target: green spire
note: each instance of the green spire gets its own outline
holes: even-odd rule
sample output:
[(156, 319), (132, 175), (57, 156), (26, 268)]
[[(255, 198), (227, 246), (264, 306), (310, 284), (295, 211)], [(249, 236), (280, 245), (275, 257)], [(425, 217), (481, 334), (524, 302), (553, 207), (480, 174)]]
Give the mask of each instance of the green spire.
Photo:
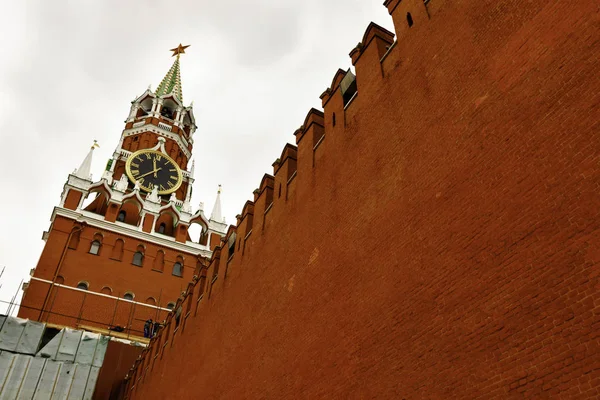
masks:
[(171, 67), (157, 88), (155, 94), (159, 96), (170, 94), (174, 94), (181, 102), (183, 102), (181, 81), (180, 70), (180, 54), (185, 53), (184, 49), (190, 46), (182, 46), (181, 44), (177, 47), (170, 50), (174, 52), (173, 56), (176, 56), (176, 59)]

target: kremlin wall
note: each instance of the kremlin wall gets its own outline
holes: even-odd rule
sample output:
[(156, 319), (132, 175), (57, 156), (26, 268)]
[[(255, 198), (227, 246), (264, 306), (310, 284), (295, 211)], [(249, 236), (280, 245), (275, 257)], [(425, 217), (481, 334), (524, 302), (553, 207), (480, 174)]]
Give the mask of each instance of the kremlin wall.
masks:
[(295, 132), (279, 156), (237, 218), (206, 265), (200, 265), (159, 335), (152, 339), (130, 370), (124, 395), (131, 399), (371, 398), (410, 399), (591, 399), (600, 397), (599, 166), (600, 39), (597, 1), (537, 0), (388, 0), (385, 4), (394, 20), (395, 35), (372, 23), (349, 56), (357, 79), (340, 68), (321, 97), (323, 111), (312, 109)]

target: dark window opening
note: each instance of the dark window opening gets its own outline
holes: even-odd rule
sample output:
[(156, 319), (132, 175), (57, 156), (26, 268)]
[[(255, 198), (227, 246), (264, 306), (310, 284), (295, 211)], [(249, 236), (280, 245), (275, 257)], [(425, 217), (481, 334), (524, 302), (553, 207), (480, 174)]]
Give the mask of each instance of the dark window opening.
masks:
[(180, 319), (182, 311), (182, 309), (181, 304), (177, 309), (174, 316), (175, 320), (175, 325), (176, 329), (178, 327), (180, 323)]
[(80, 282), (77, 284), (77, 288), (83, 290), (88, 290), (88, 284), (85, 282)]
[(137, 137), (136, 135), (133, 139), (134, 142), (137, 142), (139, 139), (138, 135)]
[(357, 87), (356, 80), (353, 80), (343, 93), (343, 102), (344, 106), (346, 106), (357, 92)]
[(167, 118), (172, 119), (173, 117), (173, 112), (167, 107), (162, 107), (160, 112), (162, 116)]
[[(345, 76), (340, 83), (340, 88), (342, 95), (344, 107), (350, 102), (357, 92), (357, 86), (356, 77), (349, 68)], [(335, 124), (335, 113), (334, 115), (334, 126)]]
[(120, 211), (117, 217), (117, 221), (122, 222), (124, 222), (126, 218), (126, 212), (124, 211)]
[(171, 302), (169, 302), (166, 307), (167, 309), (172, 310), (173, 310), (173, 309), (175, 305), (175, 303)]
[(166, 229), (166, 225), (164, 222), (160, 224), (158, 229), (158, 233), (164, 234)]
[(278, 195), (279, 198), (281, 195), (281, 184), (279, 184)]
[(48, 344), (55, 336), (61, 332), (61, 330), (59, 329), (46, 326), (41, 340), (40, 349), (44, 348), (46, 344)]
[(336, 124), (336, 117), (335, 113), (333, 113), (332, 118), (332, 125), (335, 126)]
[(410, 13), (411, 12), (407, 13), (407, 22), (409, 27), (412, 27), (414, 22), (413, 21), (412, 17)]
[(143, 254), (139, 251), (137, 251), (134, 255), (133, 257), (132, 264), (138, 266), (142, 266), (143, 264)]
[(134, 300), (134, 294), (129, 292), (127, 292), (123, 297), (124, 299), (132, 301)]
[(173, 266), (172, 275), (180, 277), (182, 277), (183, 273), (183, 267), (181, 263), (180, 262), (176, 262)]
[(89, 253), (94, 255), (98, 255), (100, 250), (101, 244), (98, 240), (94, 240), (91, 244), (90, 248)]

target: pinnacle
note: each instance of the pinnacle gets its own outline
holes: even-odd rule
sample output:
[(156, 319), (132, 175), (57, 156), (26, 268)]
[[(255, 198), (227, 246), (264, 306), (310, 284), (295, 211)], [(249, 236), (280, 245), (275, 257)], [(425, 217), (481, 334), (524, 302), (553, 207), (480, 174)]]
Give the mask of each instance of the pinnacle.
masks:
[(217, 195), (213, 209), (210, 218), (210, 220), (215, 221), (221, 223), (223, 222), (223, 220), (221, 208), (221, 201), (220, 197), (221, 193), (221, 185), (219, 185)]
[(177, 54), (176, 58), (173, 64), (163, 79), (158, 86), (155, 93), (159, 96), (170, 94), (174, 94), (181, 102), (183, 102), (181, 81), (180, 71), (180, 67), (179, 54)]

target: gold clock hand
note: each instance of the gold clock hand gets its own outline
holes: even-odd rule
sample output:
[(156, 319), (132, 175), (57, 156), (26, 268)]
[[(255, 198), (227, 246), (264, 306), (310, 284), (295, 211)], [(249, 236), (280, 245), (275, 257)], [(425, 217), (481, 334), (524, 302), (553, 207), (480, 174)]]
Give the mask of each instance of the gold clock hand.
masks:
[(154, 174), (154, 178), (157, 178), (157, 173), (156, 158), (153, 158), (153, 162)]
[(155, 173), (161, 170), (163, 168), (159, 168), (144, 174), (137, 177), (136, 176), (136, 180), (140, 180), (139, 179), (144, 177), (153, 173)]

